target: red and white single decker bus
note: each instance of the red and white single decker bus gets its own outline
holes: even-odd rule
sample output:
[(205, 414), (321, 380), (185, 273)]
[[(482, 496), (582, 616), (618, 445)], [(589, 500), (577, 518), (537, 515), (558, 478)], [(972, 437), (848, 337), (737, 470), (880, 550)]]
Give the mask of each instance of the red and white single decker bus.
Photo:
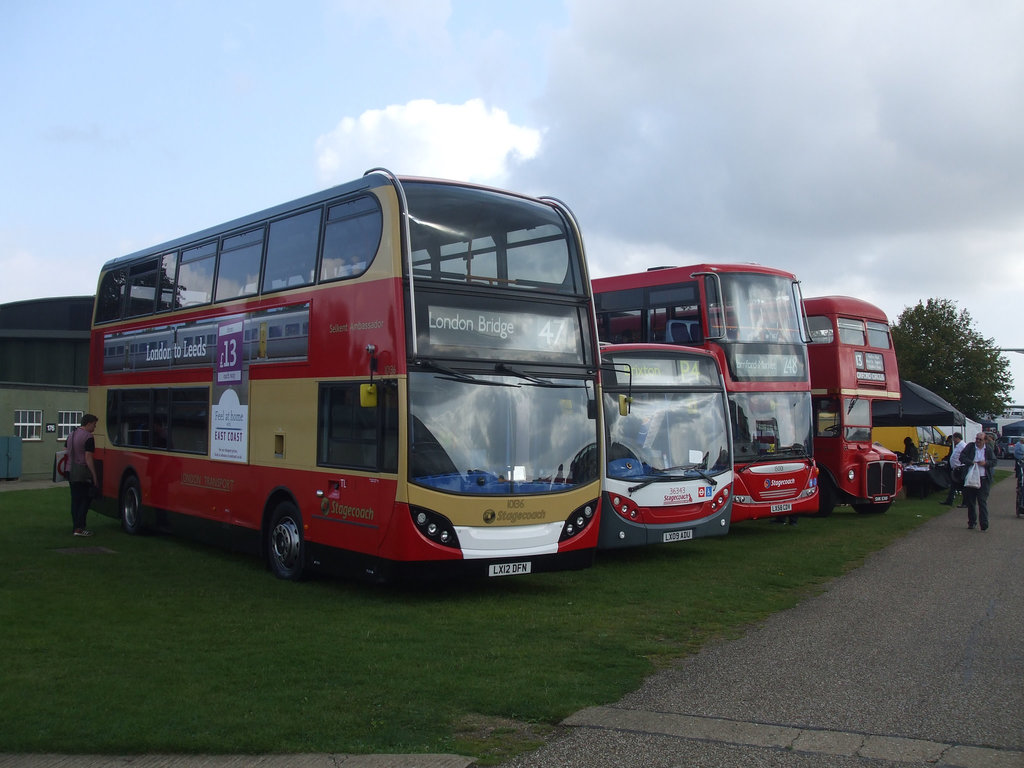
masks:
[(108, 262), (100, 273), (91, 345), (90, 408), (99, 418), (96, 438), (104, 504), (127, 531), (200, 529), (229, 545), (263, 554), (277, 577), (294, 579), (310, 568), (346, 570), (374, 579), (411, 573), (510, 575), (591, 565), (597, 544), (602, 432), (598, 350), (591, 290), (578, 224), (563, 203), (460, 183), (408, 178), (375, 168), (358, 180)]
[(811, 398), (807, 356), (807, 334), (798, 282), (791, 273), (754, 264), (700, 264), (692, 266), (653, 269), (646, 272), (596, 279), (594, 285), (600, 340), (618, 344), (634, 341), (675, 344), (705, 349), (714, 354), (721, 367), (729, 400), (735, 473), (732, 521), (815, 513), (818, 507), (817, 469), (812, 456)]
[(814, 455), (819, 468), (819, 514), (828, 516), (837, 504), (849, 504), (859, 512), (886, 512), (902, 485), (902, 468), (895, 453), (872, 441), (873, 404), (878, 401), (898, 401), (901, 396), (898, 367), (887, 318), (883, 311), (864, 300), (843, 296), (826, 296), (805, 299), (804, 303), (812, 342), (808, 350), (814, 415)]
[(710, 352), (669, 345), (630, 344), (602, 346), (604, 414), (606, 438), (600, 525), (599, 548), (609, 549), (689, 540), (728, 533), (732, 506), (733, 466), (727, 396), (718, 363)]

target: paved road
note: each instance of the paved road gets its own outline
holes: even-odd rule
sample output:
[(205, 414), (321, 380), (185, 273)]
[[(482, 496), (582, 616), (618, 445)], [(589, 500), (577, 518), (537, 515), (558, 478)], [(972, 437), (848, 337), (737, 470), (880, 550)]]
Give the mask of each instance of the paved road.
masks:
[[(574, 713), (546, 747), (503, 764), (503, 768), (648, 768), (696, 766), (703, 768), (911, 768), (1024, 768), (1024, 518), (1015, 518), (1013, 480), (997, 484), (991, 495), (992, 524), (989, 532), (967, 531), (965, 510), (956, 509), (932, 520), (836, 581), (822, 594), (774, 616), (738, 640), (716, 644), (652, 677), (638, 690), (615, 703)], [(472, 762), (458, 756), (307, 755), (272, 757), (162, 757), (108, 758), (0, 755), (0, 768), (97, 768), (111, 764), (136, 768), (225, 768), (237, 766), (328, 768), (410, 768), (417, 766), (463, 768)]]
[(732, 768), (739, 766), (820, 767), (945, 766), (1024, 768), (1024, 518), (1015, 517), (1013, 479), (997, 484), (990, 497), (991, 528), (984, 533), (966, 528), (966, 510), (953, 508), (867, 560), (864, 566), (833, 582), (824, 593), (776, 615), (738, 640), (716, 644), (647, 680), (639, 690), (610, 705), (583, 710), (565, 720), (566, 728), (544, 748), (505, 763), (502, 768), (601, 768), (614, 766)]

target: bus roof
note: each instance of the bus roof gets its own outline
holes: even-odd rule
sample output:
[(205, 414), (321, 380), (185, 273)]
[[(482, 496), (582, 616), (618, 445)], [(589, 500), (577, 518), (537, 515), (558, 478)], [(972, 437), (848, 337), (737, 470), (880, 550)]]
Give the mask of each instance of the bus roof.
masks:
[(787, 271), (754, 263), (699, 263), (694, 265), (655, 267), (642, 272), (596, 278), (592, 281), (595, 292), (628, 288), (656, 286), (691, 280), (695, 274), (712, 272), (725, 273), (754, 273), (781, 276), (796, 280), (795, 275)]
[[(368, 171), (360, 178), (220, 224), (195, 232), (125, 255), (111, 259), (104, 264), (101, 271), (105, 272), (114, 267), (126, 264), (145, 257), (158, 255), (195, 242), (208, 239), (295, 211), (346, 195), (391, 184), (388, 170), (376, 168)], [(401, 183), (416, 182), (453, 185), (489, 191), (533, 201), (539, 199), (527, 195), (478, 184), (436, 178), (392, 175)]]
[(861, 299), (847, 296), (829, 295), (830, 296), (813, 297), (804, 299), (805, 310), (808, 315), (824, 313), (846, 314), (855, 317), (888, 323), (888, 319), (885, 313), (875, 305)]

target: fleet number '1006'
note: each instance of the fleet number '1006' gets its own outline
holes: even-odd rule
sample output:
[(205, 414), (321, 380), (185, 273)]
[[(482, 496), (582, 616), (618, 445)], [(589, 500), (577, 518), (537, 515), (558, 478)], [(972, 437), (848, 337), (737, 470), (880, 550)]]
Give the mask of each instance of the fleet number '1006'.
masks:
[(531, 573), (531, 561), (523, 562), (490, 564), (488, 575), (492, 577), (497, 576), (519, 575)]

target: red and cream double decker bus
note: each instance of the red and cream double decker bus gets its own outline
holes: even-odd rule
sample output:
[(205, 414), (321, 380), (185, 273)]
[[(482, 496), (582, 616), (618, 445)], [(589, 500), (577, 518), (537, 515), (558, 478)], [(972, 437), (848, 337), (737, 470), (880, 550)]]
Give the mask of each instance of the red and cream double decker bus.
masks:
[(307, 568), (350, 569), (372, 579), (418, 571), (504, 575), (589, 566), (596, 550), (601, 440), (599, 361), (591, 290), (578, 225), (562, 203), (447, 181), (400, 178), (377, 168), (362, 179), (108, 262), (100, 274), (91, 345), (90, 409), (100, 417), (96, 438), (106, 512), (119, 516), (126, 531), (203, 529), (237, 547), (263, 554), (277, 577), (298, 578)]
[(701, 264), (693, 266), (652, 269), (646, 272), (596, 279), (594, 285), (600, 339), (612, 343), (639, 341), (700, 347), (713, 353), (721, 366), (729, 399), (735, 473), (731, 522), (817, 512), (817, 470), (812, 457), (811, 402), (807, 357), (807, 338), (798, 280), (790, 273), (753, 264)]
[(633, 344), (602, 346), (606, 444), (603, 474), (599, 548), (606, 549), (682, 541), (728, 533), (732, 503), (733, 468), (727, 398), (719, 366), (711, 352), (668, 345)]
[(896, 454), (871, 440), (873, 404), (879, 400), (898, 401), (901, 395), (897, 361), (885, 313), (867, 301), (845, 296), (826, 296), (806, 299), (804, 303), (812, 342), (808, 350), (814, 415), (814, 455), (819, 468), (819, 514), (828, 515), (837, 504), (849, 504), (859, 512), (885, 512), (902, 486), (902, 470)]

